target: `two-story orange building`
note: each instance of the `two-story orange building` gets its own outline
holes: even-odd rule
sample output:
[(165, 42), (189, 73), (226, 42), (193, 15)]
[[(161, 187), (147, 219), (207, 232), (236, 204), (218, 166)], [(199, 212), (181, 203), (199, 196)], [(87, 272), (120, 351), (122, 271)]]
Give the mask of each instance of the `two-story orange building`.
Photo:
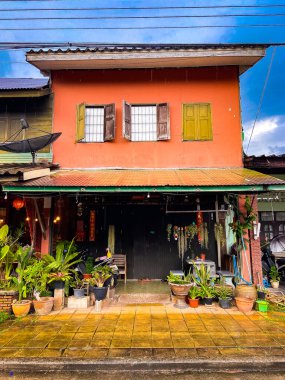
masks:
[[(53, 161), (59, 164), (61, 169), (52, 175), (18, 184), (6, 185), (3, 190), (27, 196), (45, 196), (44, 209), (48, 235), (42, 242), (42, 251), (49, 250), (54, 239), (70, 239), (77, 234), (79, 244), (88, 249), (91, 255), (102, 256), (108, 246), (113, 253), (127, 254), (128, 278), (162, 278), (172, 269), (180, 269), (184, 257), (197, 257), (202, 252), (219, 267), (228, 267), (230, 260), (231, 247), (234, 242), (229, 225), (240, 202), (239, 195), (252, 194), (252, 205), (256, 207), (254, 195), (260, 192), (285, 188), (282, 181), (243, 168), (242, 135), (239, 81), (239, 76), (263, 57), (267, 46), (263, 45), (135, 45), (97, 46), (92, 47), (29, 51), (26, 60), (49, 75), (54, 99), (53, 132), (62, 132), (61, 138), (53, 144)], [(257, 281), (257, 272), (261, 273), (261, 265), (259, 241), (256, 235), (247, 251), (247, 265), (244, 275)], [(224, 246), (216, 243), (215, 230), (221, 224), (228, 242)], [(189, 233), (192, 223), (204, 224), (203, 232), (191, 240)]]

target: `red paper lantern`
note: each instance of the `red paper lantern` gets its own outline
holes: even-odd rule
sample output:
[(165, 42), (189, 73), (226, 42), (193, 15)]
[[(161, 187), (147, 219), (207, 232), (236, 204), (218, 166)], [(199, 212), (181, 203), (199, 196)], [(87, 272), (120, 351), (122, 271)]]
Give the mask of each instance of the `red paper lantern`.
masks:
[(21, 198), (15, 198), (13, 201), (13, 207), (17, 210), (22, 209), (20, 208), (24, 207), (24, 200)]

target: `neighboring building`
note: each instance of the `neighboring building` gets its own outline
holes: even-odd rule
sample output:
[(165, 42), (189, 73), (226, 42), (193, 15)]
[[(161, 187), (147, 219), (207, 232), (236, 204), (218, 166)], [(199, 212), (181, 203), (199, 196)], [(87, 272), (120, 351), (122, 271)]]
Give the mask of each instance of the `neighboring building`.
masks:
[[(285, 234), (285, 192), (271, 192), (258, 195), (258, 203), (259, 217), (261, 225), (261, 232), (260, 236), (262, 245), (273, 238), (275, 236), (279, 234)], [(244, 159), (244, 163), (245, 167), (259, 171), (263, 173), (269, 174), (284, 181), (285, 181), (285, 155), (255, 156), (249, 156)]]
[[(256, 194), (269, 190), (284, 189), (285, 182), (243, 168), (239, 76), (265, 55), (267, 45), (116, 45), (89, 48), (28, 51), (26, 60), (50, 76), (54, 102), (53, 132), (62, 132), (62, 137), (53, 145), (53, 160), (60, 164), (61, 170), (52, 175), (22, 183), (6, 184), (3, 189), (9, 193), (39, 196), (45, 194), (44, 209), (46, 225), (53, 224), (48, 230), (54, 240), (78, 237), (78, 244), (88, 248), (90, 253), (96, 256), (104, 255), (107, 245), (114, 253), (127, 253), (128, 278), (162, 278), (172, 269), (181, 269), (181, 260), (178, 256), (175, 225), (179, 228), (179, 255), (196, 256), (205, 250), (208, 259), (225, 268), (229, 263), (228, 251), (217, 248), (214, 235), (215, 222), (223, 223), (227, 232), (232, 215), (230, 203), (239, 204), (244, 194), (250, 194), (256, 210)], [(190, 247), (185, 235), (186, 228), (202, 216), (208, 232), (208, 249), (202, 248), (195, 240)], [(259, 240), (251, 240), (251, 245), (245, 254), (255, 281), (261, 269)], [(42, 251), (52, 248), (43, 242)]]
[[(6, 141), (17, 132), (21, 129), (20, 119), (26, 119), (30, 126), (25, 132), (25, 138), (36, 137), (43, 133), (52, 131), (53, 103), (53, 97), (50, 90), (48, 78), (37, 79), (23, 78), (0, 78), (0, 143)], [(31, 161), (31, 155), (27, 153), (19, 154), (8, 153), (0, 150), (0, 163), (17, 163), (21, 162), (26, 163)], [(52, 160), (51, 146), (45, 148), (37, 154), (37, 159)], [(17, 137), (18, 141), (23, 138), (23, 134), (21, 132)]]

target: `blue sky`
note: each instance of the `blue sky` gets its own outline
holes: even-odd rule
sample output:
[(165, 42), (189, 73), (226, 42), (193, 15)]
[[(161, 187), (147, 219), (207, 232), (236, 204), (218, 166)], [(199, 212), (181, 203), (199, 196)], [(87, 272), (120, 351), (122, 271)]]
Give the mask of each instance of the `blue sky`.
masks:
[[(285, 14), (285, 0), (196, 0), (191, 1), (175, 0), (142, 0), (138, 1), (122, 0), (110, 0), (106, 2), (99, 0), (60, 0), (22, 1), (13, 0), (9, 1), (0, 1), (0, 42), (25, 42), (52, 43), (61, 42), (124, 43), (260, 43), (285, 43), (285, 26), (265, 27), (240, 27), (246, 24), (285, 24), (285, 16), (273, 16), (273, 14)], [(284, 94), (285, 82), (285, 46), (276, 47), (275, 54), (261, 109), (255, 127), (248, 154), (285, 154), (285, 98)], [(255, 119), (268, 68), (274, 48), (267, 49), (267, 54), (265, 58), (240, 77), (241, 93), (242, 117), (245, 134), (245, 149)], [(0, 50), (0, 77), (41, 77), (40, 71), (25, 62), (25, 51)], [(279, 7), (241, 8), (165, 9), (143, 10), (81, 10), (77, 11), (43, 10), (45, 8), (65, 8), (124, 7), (211, 6), (250, 5), (254, 6), (267, 5), (280, 5)], [(203, 25), (214, 26), (213, 28), (165, 29), (100, 30), (95, 28), (106, 27), (144, 27), (153, 26), (196, 26)], [(138, 16), (143, 17), (138, 19), (102, 20), (53, 20), (54, 17), (85, 17), (116, 16)], [(144, 16), (174, 16), (197, 16), (188, 18), (148, 19)], [(15, 28), (38, 28), (59, 27), (63, 30), (7, 30)], [(68, 27), (93, 27), (93, 30), (67, 30)], [(259, 14), (259, 17), (239, 17), (235, 14)], [(36, 17), (47, 18), (46, 20), (21, 20)], [(217, 25), (233, 25), (233, 28), (221, 28)], [(207, 15), (219, 15), (222, 17), (208, 18)], [(27, 10), (32, 8), (42, 9), (39, 11)], [(12, 12), (11, 9), (20, 9)]]

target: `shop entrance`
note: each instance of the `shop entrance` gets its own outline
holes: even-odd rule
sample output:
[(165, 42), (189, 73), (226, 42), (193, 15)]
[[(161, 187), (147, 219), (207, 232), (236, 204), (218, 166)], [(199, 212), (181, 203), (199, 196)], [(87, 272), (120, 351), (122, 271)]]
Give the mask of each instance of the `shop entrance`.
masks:
[[(113, 254), (125, 254), (127, 258), (127, 279), (165, 279), (170, 270), (182, 269), (182, 260), (179, 256), (178, 241), (174, 239), (173, 232), (175, 226), (184, 227), (196, 222), (196, 213), (193, 209), (197, 204), (186, 205), (190, 212), (185, 213), (186, 206), (178, 200), (174, 206), (178, 213), (166, 214), (165, 201), (161, 195), (152, 202), (144, 200), (135, 204), (130, 202), (135, 196), (110, 198), (97, 198), (85, 196), (79, 199), (77, 204), (72, 197), (65, 200), (61, 211), (69, 214), (63, 220), (69, 219), (69, 223), (54, 226), (55, 234), (59, 240), (71, 240), (74, 236), (78, 236), (77, 242), (78, 248), (82, 251), (86, 251), (85, 256), (101, 257), (105, 255), (108, 246)], [(212, 213), (204, 213), (204, 220), (207, 224), (209, 242), (206, 254), (208, 260), (217, 261), (216, 245), (214, 234), (214, 218)], [(184, 254), (184, 258), (188, 257), (193, 258), (200, 255), (203, 250), (196, 237), (187, 248)], [(167, 225), (172, 225), (171, 236), (168, 240)], [(94, 221), (92, 233), (91, 216), (92, 212)], [(55, 215), (60, 212), (55, 206)], [(73, 213), (73, 217), (69, 216)]]

